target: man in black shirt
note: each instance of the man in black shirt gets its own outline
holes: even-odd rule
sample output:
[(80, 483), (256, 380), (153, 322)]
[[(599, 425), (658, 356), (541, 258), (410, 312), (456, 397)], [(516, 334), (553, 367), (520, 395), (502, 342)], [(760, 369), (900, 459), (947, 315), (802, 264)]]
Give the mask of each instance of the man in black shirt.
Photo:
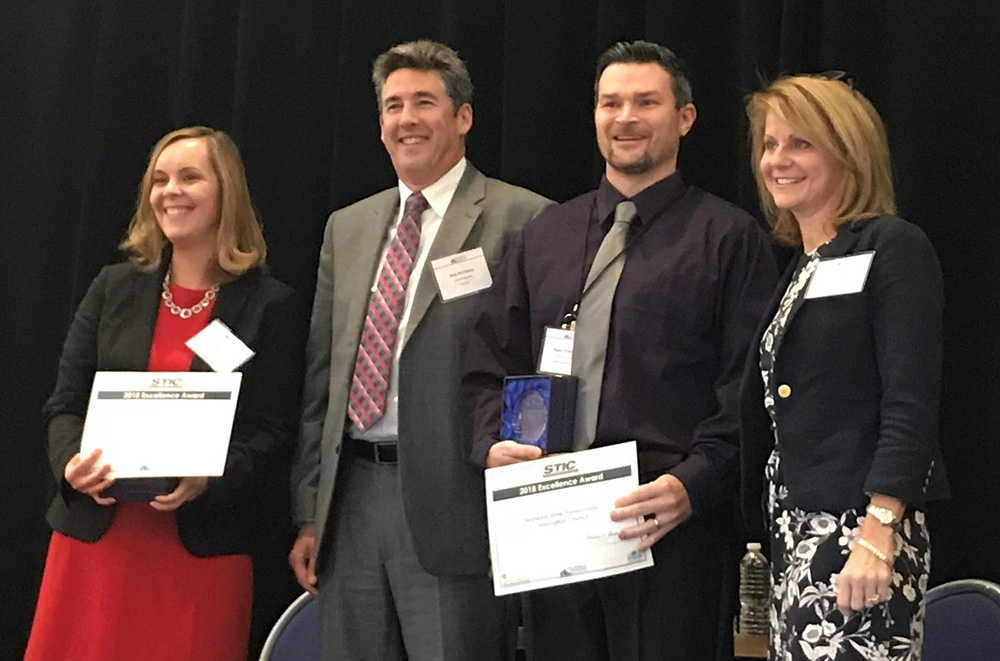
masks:
[[(534, 372), (545, 327), (558, 325), (580, 303), (590, 268), (622, 202), (634, 202), (618, 283), (606, 295), (613, 296), (599, 387), (596, 428), (588, 434), (578, 417), (575, 448), (603, 446), (633, 439), (637, 440), (641, 487), (616, 502), (615, 520), (643, 518), (643, 524), (626, 527), (620, 536), (639, 539), (639, 549), (652, 548), (656, 566), (618, 576), (531, 592), (526, 617), (529, 647), (538, 659), (713, 659), (731, 654), (731, 640), (719, 635), (719, 621), (729, 610), (721, 596), (724, 577), (731, 570), (733, 529), (731, 503), (738, 484), (738, 440), (737, 389), (750, 340), (777, 278), (770, 243), (750, 214), (683, 181), (676, 166), (679, 144), (696, 120), (690, 85), (675, 54), (660, 45), (640, 41), (613, 45), (598, 61), (594, 116), (598, 144), (607, 167), (599, 188), (540, 214), (509, 249), (472, 336), (463, 386), (473, 405), (473, 460), (487, 468), (538, 458), (539, 448), (498, 439), (503, 377)], [(574, 353), (581, 351), (581, 326), (588, 322), (581, 307)]]

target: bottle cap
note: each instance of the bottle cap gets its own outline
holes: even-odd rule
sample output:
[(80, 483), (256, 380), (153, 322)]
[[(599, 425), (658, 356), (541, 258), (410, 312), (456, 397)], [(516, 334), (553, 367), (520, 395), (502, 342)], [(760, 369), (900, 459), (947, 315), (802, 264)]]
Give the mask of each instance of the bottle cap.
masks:
[(759, 552), (761, 549), (761, 544), (758, 542), (748, 542), (746, 546), (748, 551), (753, 552)]

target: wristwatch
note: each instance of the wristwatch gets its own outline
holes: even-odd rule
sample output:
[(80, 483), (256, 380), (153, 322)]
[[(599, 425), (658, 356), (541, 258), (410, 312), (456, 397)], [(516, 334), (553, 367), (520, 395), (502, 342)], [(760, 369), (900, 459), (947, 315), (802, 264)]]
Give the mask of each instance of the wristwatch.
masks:
[(869, 503), (866, 508), (866, 512), (871, 515), (883, 525), (891, 528), (895, 530), (899, 526), (900, 522), (892, 511), (887, 508), (877, 506)]

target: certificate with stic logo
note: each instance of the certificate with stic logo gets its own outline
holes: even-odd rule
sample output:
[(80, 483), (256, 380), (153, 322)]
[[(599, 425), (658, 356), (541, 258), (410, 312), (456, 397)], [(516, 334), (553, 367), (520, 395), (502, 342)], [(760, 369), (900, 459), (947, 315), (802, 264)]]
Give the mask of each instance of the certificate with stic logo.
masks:
[(216, 476), (223, 474), (242, 376), (240, 372), (96, 372), (81, 441), (81, 454), (85, 455), (97, 448), (102, 450), (101, 461), (110, 465), (113, 478)]
[(637, 551), (639, 539), (619, 540), (618, 531), (634, 524), (639, 520), (612, 521), (610, 515), (616, 500), (638, 487), (636, 443), (630, 442), (578, 452), (546, 456), (541, 459), (485, 470), (485, 483), (494, 591), (497, 596), (599, 578), (632, 571), (654, 565), (651, 551)]

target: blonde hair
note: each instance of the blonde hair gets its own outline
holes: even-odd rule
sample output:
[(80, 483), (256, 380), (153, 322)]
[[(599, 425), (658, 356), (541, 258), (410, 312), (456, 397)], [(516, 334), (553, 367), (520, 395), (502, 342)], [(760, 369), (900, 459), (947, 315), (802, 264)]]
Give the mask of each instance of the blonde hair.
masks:
[(172, 131), (161, 138), (152, 148), (145, 172), (140, 183), (135, 212), (131, 220), (126, 237), (118, 247), (130, 254), (130, 259), (141, 268), (151, 270), (159, 266), (168, 241), (157, 223), (150, 201), (153, 174), (158, 158), (166, 147), (175, 142), (187, 139), (201, 139), (205, 141), (209, 160), (218, 183), (220, 199), (220, 215), (216, 243), (216, 259), (220, 268), (232, 275), (238, 275), (266, 261), (266, 246), (260, 224), (252, 206), (243, 164), (236, 145), (226, 133), (203, 126), (192, 126)]
[(802, 240), (797, 222), (790, 211), (776, 207), (763, 179), (759, 165), (764, 149), (765, 118), (772, 113), (821, 150), (836, 164), (835, 181), (837, 201), (833, 224), (838, 225), (858, 219), (895, 214), (896, 210), (889, 151), (884, 125), (871, 103), (861, 94), (843, 82), (822, 77), (799, 75), (779, 78), (764, 89), (747, 97), (747, 112), (750, 124), (751, 164), (755, 176), (761, 207), (777, 240), (798, 246)]

